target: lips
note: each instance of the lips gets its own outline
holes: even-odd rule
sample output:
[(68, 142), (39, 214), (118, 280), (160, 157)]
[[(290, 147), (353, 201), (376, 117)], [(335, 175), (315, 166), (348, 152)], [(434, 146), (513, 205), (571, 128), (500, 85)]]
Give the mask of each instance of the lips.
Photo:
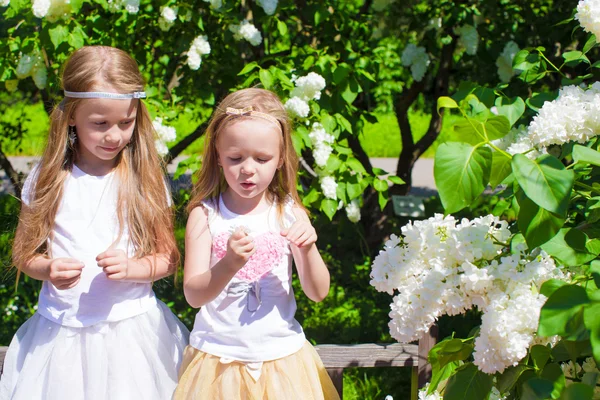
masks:
[(256, 185), (255, 183), (249, 182), (243, 182), (239, 184), (244, 188), (244, 189), (249, 190), (253, 189)]
[(107, 152), (115, 152), (119, 150), (119, 148), (118, 146), (114, 147), (108, 147), (100, 146), (101, 149)]

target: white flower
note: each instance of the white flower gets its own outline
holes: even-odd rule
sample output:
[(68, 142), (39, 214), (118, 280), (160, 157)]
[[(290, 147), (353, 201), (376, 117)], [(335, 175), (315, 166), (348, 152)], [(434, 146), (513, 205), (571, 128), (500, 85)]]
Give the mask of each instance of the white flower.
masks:
[(274, 14), (278, 4), (278, 0), (256, 0), (256, 2), (259, 6), (263, 8), (264, 12), (268, 15), (272, 15)]
[[(139, 12), (140, 0), (108, 0), (108, 7), (110, 11), (115, 12), (122, 11), (120, 10), (124, 9), (130, 14), (135, 14)], [(159, 17), (159, 23), (161, 20)]]
[(356, 223), (361, 219), (360, 207), (359, 200), (357, 199), (353, 199), (346, 207), (346, 211), (348, 218), (351, 222)]
[(315, 163), (320, 167), (325, 167), (329, 157), (333, 150), (332, 146), (329, 144), (332, 144), (334, 140), (334, 136), (327, 133), (324, 128), (320, 123), (314, 123), (312, 131), (309, 133), (309, 137), (313, 145), (313, 155), (315, 159)]
[(8, 92), (15, 92), (18, 87), (18, 80), (6, 80), (5, 83), (5, 87)]
[(157, 134), (159, 139), (164, 142), (170, 142), (175, 140), (177, 136), (176, 135), (176, 131), (174, 127), (163, 125), (163, 119), (159, 117), (156, 117), (153, 122), (153, 126)]
[(46, 16), (51, 6), (51, 1), (49, 0), (33, 0), (32, 7), (33, 15), (39, 18), (42, 18)]
[(10, 2), (10, 0), (0, 0), (0, 7), (5, 7), (9, 6)]
[(199, 36), (194, 39), (187, 53), (187, 63), (191, 70), (196, 70), (200, 68), (201, 62), (201, 57), (210, 53), (211, 48), (206, 36)]
[(584, 30), (593, 34), (600, 39), (600, 1), (596, 0), (580, 0), (577, 6), (577, 11), (575, 15), (575, 19), (577, 19)]
[(424, 47), (418, 47), (410, 42), (405, 48), (401, 56), (401, 60), (403, 65), (407, 67), (410, 66), (411, 68), (411, 73), (413, 77), (416, 81), (421, 81), (425, 74), (430, 63), (429, 57)]
[(321, 92), (326, 86), (326, 82), (324, 78), (320, 75), (314, 72), (310, 72), (308, 75), (294, 79), (295, 87), (290, 95), (293, 97), (298, 97), (306, 101), (313, 100), (311, 99), (319, 100), (321, 96)]
[(498, 74), (502, 82), (508, 82), (516, 72), (512, 67), (514, 56), (519, 52), (519, 48), (517, 44), (513, 41), (506, 42), (506, 44), (502, 52), (499, 56), (496, 61), (496, 65), (498, 68)]
[(595, 82), (590, 89), (585, 90), (577, 86), (567, 86), (560, 89), (558, 96), (555, 100), (545, 103), (529, 125), (529, 138), (535, 146), (546, 147), (552, 144), (561, 144), (572, 141), (584, 144), (600, 132), (600, 83)]
[(586, 358), (582, 365), (582, 369), (587, 373), (587, 372), (594, 373), (600, 373), (596, 364), (593, 358), (591, 357), (587, 357), (589, 358)]
[(165, 143), (161, 140), (160, 139), (156, 139), (155, 142), (155, 146), (159, 155), (164, 156), (168, 153), (168, 148)]
[(441, 394), (436, 390), (432, 393), (428, 395), (427, 392), (428, 392), (430, 383), (427, 383), (423, 388), (419, 390), (418, 396), (418, 400), (442, 400), (443, 398)]
[(337, 200), (337, 183), (333, 177), (331, 176), (325, 176), (320, 179), (321, 188), (325, 197), (329, 199), (336, 200)]
[(251, 23), (247, 20), (243, 20), (239, 25), (231, 25), (229, 30), (234, 33), (234, 37), (236, 40), (240, 40), (244, 39), (254, 46), (258, 46), (262, 41), (262, 36), (259, 30)]
[(204, 2), (210, 3), (212, 9), (219, 10), (222, 6), (222, 0), (204, 0)]
[(467, 54), (472, 55), (476, 55), (478, 47), (479, 37), (478, 33), (475, 27), (471, 25), (464, 25), (455, 29), (455, 34), (459, 35), (458, 44), (466, 50)]
[(161, 15), (167, 22), (172, 23), (176, 20), (177, 16), (177, 8), (165, 7), (161, 7)]
[(501, 138), (493, 141), (491, 143), (501, 150), (504, 150), (511, 155), (518, 154), (524, 154), (529, 158), (533, 160), (540, 156), (544, 149), (538, 149), (531, 139), (528, 127), (520, 124), (518, 127), (513, 127), (508, 134)]
[(293, 97), (286, 101), (285, 106), (286, 110), (292, 114), (301, 118), (305, 118), (309, 115), (310, 109), (308, 103), (298, 97)]

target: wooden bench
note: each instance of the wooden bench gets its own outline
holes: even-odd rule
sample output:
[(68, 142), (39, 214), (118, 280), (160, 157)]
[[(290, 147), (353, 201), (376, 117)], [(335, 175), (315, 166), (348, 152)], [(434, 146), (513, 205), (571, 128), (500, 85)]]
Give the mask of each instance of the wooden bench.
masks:
[[(411, 399), (416, 400), (418, 389), (424, 386), (431, 376), (431, 367), (427, 362), (427, 356), (430, 350), (435, 344), (437, 340), (437, 328), (435, 324), (427, 335), (420, 340), (418, 345), (412, 344), (405, 345), (396, 343), (392, 344), (361, 344), (345, 345), (329, 344), (317, 345), (316, 349), (319, 354), (341, 397), (343, 397), (343, 373), (345, 368), (360, 367), (366, 368), (371, 367), (412, 367), (411, 392)], [(7, 347), (0, 347), (0, 374), (1, 374)]]

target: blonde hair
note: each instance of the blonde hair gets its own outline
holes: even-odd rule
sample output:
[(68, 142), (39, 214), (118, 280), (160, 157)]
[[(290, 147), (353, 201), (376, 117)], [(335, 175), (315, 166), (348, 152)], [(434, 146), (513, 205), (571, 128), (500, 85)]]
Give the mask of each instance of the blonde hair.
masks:
[[(280, 154), (283, 162), (268, 187), (268, 198), (272, 203), (277, 205), (278, 213), (282, 215), (286, 199), (288, 195), (300, 208), (305, 209), (300, 200), (297, 190), (298, 157), (292, 143), (290, 119), (281, 101), (276, 94), (267, 90), (256, 88), (249, 88), (234, 92), (225, 97), (215, 110), (207, 129), (201, 168), (197, 173), (197, 179), (193, 189), (188, 211), (200, 205), (203, 200), (217, 199), (228, 187), (218, 163), (217, 141), (222, 131), (228, 126), (242, 118), (258, 118), (260, 117), (230, 115), (226, 113), (227, 108), (243, 109), (252, 106), (253, 110), (269, 115), (275, 119), (280, 127), (282, 135)], [(214, 202), (218, 209), (218, 201)], [(265, 123), (272, 123), (266, 120)]]
[[(155, 133), (147, 107), (139, 100), (134, 130), (130, 142), (119, 154), (116, 161), (116, 175), (119, 181), (117, 207), (117, 213), (121, 238), (125, 225), (136, 250), (135, 257), (142, 257), (159, 253), (177, 254), (173, 228), (173, 218), (164, 177), (164, 167), (155, 147)], [(51, 238), (56, 214), (62, 198), (64, 182), (71, 172), (77, 155), (77, 148), (70, 145), (68, 138), (68, 125), (82, 99), (65, 98), (51, 113), (48, 141), (37, 169), (34, 191), (30, 195), (30, 203), (27, 212), (21, 214), (17, 236), (13, 245), (13, 262), (19, 269), (26, 264), (38, 253), (52, 257), (46, 241)], [(144, 83), (136, 61), (124, 51), (112, 47), (96, 46), (86, 46), (75, 51), (65, 63), (62, 78), (63, 90), (78, 92), (92, 91), (99, 85), (109, 85), (121, 93), (143, 91)]]

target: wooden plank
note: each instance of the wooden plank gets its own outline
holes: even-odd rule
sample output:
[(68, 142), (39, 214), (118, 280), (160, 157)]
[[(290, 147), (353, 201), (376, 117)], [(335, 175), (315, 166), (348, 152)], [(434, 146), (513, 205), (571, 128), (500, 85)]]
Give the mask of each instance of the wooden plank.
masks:
[(326, 368), (370, 367), (390, 367), (419, 366), (419, 354), (418, 345), (393, 343), (395, 344), (365, 344), (343, 345), (319, 345), (315, 346)]
[(427, 361), (429, 352), (436, 343), (439, 335), (439, 330), (437, 325), (432, 325), (428, 333), (424, 335), (419, 341), (418, 350), (418, 356), (421, 361), (418, 366), (418, 387), (421, 388), (425, 386), (425, 384), (431, 380), (432, 372), (432, 367)]
[(4, 362), (5, 356), (8, 349), (8, 347), (0, 347), (0, 375), (2, 374)]

